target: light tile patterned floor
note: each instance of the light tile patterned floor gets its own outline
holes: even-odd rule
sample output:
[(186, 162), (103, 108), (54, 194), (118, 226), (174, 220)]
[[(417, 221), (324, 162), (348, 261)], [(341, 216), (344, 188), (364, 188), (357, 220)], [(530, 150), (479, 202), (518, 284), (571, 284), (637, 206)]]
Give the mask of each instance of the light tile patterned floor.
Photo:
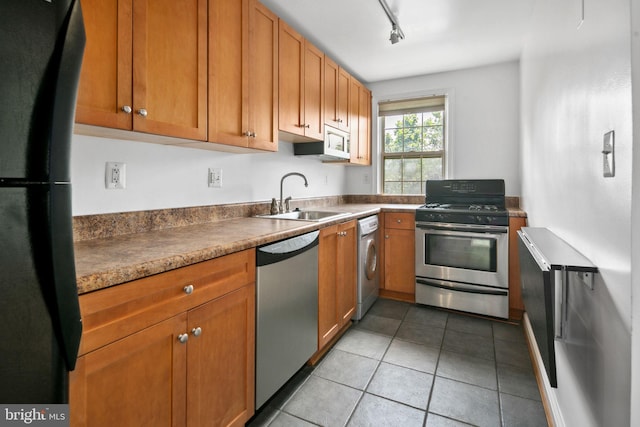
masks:
[(311, 426), (316, 425), (331, 427), (354, 426), (432, 427), (447, 426), (547, 426), (545, 416), (521, 326), (448, 312), (428, 307), (383, 299), (379, 299), (363, 319), (352, 327), (315, 368), (306, 366), (269, 401), (247, 425), (253, 427)]

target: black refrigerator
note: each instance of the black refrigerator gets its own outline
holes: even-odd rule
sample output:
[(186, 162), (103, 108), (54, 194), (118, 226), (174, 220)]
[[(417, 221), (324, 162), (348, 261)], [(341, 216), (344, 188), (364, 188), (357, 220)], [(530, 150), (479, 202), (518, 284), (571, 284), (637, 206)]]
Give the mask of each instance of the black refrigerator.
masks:
[(74, 368), (82, 329), (76, 283), (72, 229), (70, 172), (69, 161), (78, 82), (85, 42), (85, 35), (79, 0), (0, 0), (0, 404), (27, 403), (66, 403), (68, 399), (68, 371)]

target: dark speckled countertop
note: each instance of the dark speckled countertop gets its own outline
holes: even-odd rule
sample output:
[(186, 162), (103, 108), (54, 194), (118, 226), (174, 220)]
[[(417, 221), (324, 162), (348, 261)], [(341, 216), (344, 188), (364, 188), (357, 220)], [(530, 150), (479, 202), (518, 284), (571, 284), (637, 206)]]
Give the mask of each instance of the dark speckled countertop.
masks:
[(246, 217), (223, 219), (212, 222), (78, 241), (75, 244), (76, 271), (78, 288), (80, 294), (104, 288), (192, 264), (297, 235), (350, 219), (358, 218), (384, 211), (400, 211), (413, 212), (418, 205), (386, 204), (345, 204), (321, 209), (352, 213), (349, 216), (326, 222), (319, 222)]
[[(259, 218), (252, 215), (265, 213), (266, 205), (257, 209), (255, 205), (238, 205), (215, 210), (213, 218), (210, 211), (203, 212), (202, 208), (154, 212), (152, 220), (144, 213), (113, 214), (74, 218), (76, 274), (79, 295), (93, 291), (211, 259), (315, 230), (336, 223), (363, 217), (381, 212), (413, 212), (420, 204), (421, 199), (410, 199), (397, 203), (371, 203), (368, 198), (359, 197), (348, 200), (326, 200), (324, 205), (317, 207), (317, 200), (313, 209), (347, 212), (351, 215), (330, 221), (320, 222)], [(525, 213), (516, 207), (509, 207), (509, 215), (525, 217)], [(116, 228), (124, 229), (120, 235)], [(206, 221), (201, 218), (208, 215)]]

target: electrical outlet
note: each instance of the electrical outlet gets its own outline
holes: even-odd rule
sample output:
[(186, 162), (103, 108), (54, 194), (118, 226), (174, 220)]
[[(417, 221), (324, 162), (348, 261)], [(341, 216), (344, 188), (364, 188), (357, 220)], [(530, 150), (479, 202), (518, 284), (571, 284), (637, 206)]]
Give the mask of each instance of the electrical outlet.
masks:
[(222, 169), (220, 168), (209, 168), (208, 173), (208, 186), (214, 188), (221, 188), (222, 186)]
[(126, 164), (119, 162), (107, 162), (105, 169), (105, 189), (126, 189)]

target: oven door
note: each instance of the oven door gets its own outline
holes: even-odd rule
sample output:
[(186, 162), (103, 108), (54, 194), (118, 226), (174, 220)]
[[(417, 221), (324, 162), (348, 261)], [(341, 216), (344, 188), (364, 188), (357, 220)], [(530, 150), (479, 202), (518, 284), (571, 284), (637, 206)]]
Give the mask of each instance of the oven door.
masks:
[(508, 288), (508, 226), (451, 224), (435, 223), (416, 223), (416, 264), (416, 276), (452, 282), (459, 282), (493, 287)]

